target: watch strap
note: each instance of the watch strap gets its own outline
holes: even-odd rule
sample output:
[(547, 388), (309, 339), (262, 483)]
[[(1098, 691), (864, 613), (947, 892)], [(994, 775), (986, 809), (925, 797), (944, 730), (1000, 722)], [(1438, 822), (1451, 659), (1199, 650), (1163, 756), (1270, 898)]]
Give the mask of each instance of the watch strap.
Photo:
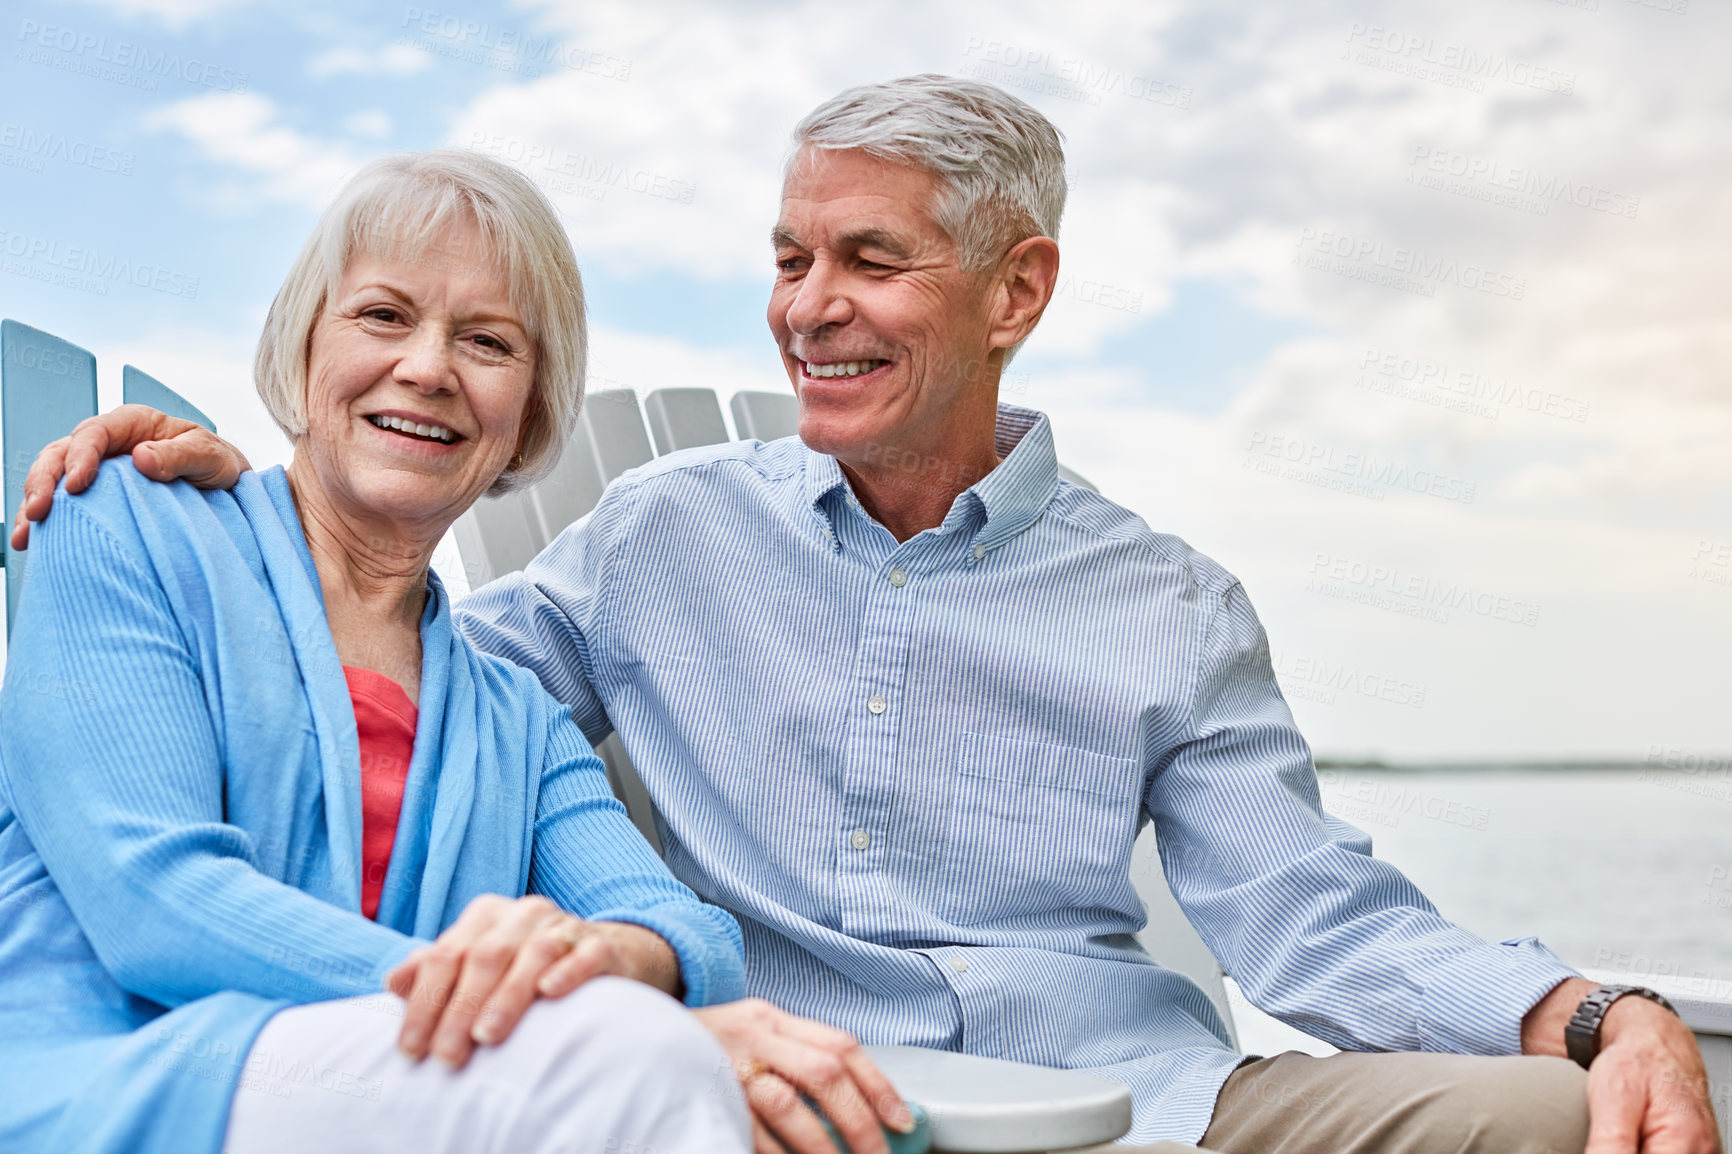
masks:
[(1601, 1032), (1605, 1016), (1615, 1002), (1623, 997), (1633, 995), (1655, 1002), (1669, 1011), (1677, 1013), (1671, 1003), (1656, 991), (1640, 986), (1615, 984), (1598, 986), (1587, 994), (1579, 1004), (1565, 1028), (1565, 1043), (1568, 1056), (1584, 1068), (1588, 1068), (1601, 1049)]

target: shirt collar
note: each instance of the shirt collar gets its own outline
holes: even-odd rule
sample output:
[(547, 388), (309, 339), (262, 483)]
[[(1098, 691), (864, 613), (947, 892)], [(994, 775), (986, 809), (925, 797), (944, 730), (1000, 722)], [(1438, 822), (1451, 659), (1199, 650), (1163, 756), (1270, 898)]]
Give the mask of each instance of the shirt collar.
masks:
[[(1056, 457), (1048, 418), (1041, 412), (1004, 403), (998, 404), (994, 451), (1002, 458), (1000, 465), (959, 495), (944, 523), (953, 525), (962, 510), (976, 507), (984, 513), (984, 522), (976, 534), (976, 550), (988, 550), (1020, 533), (1035, 521), (1059, 489)], [(821, 520), (824, 529), (833, 531), (825, 498), (834, 492), (850, 493), (846, 477), (833, 457), (808, 450), (803, 494)]]

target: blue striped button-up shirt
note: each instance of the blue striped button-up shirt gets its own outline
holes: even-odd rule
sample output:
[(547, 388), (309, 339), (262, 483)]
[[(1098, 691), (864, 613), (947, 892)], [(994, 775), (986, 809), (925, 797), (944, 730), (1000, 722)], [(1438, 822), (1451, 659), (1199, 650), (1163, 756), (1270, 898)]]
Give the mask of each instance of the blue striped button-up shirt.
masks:
[[(524, 571), (489, 584), (462, 605), (461, 626), (476, 645), (532, 668), (596, 741), (616, 726), (657, 807), (666, 860), (681, 880), (740, 919), (750, 992), (873, 1041), (918, 1044), (1095, 1072), (1128, 1083), (1136, 1098), (1135, 1139), (1198, 1139), (1236, 1062), (1213, 1006), (1192, 981), (1153, 963), (1134, 938), (1145, 917), (1128, 872), (1135, 835), (1152, 819), (1168, 881), (1191, 922), (1255, 1004), (1343, 1048), (1517, 1053), (1521, 1015), (1570, 971), (1534, 941), (1490, 945), (1447, 922), (1355, 829), (1323, 814), (1309, 753), (1275, 684), (1265, 637), (1239, 583), (1219, 566), (1105, 498), (1060, 480), (1047, 419), (1029, 410), (1000, 406), (997, 468), (957, 497), (942, 524), (900, 543), (859, 506), (836, 462), (793, 439), (729, 444), (673, 454), (620, 477), (589, 516), (566, 530)], [(942, 483), (924, 461), (910, 461), (909, 484)]]

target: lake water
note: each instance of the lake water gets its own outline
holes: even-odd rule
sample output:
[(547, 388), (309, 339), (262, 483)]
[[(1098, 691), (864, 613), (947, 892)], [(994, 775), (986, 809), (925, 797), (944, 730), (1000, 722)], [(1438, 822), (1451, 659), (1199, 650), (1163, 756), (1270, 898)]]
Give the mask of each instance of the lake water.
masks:
[[(1372, 835), (1375, 855), (1401, 868), (1449, 919), (1491, 941), (1532, 934), (1577, 969), (1623, 971), (1665, 980), (1679, 980), (1722, 997), (1732, 996), (1732, 779), (1726, 763), (1711, 763), (1692, 772), (1656, 765), (1609, 769), (1494, 769), (1415, 771), (1319, 770), (1325, 808)], [(1248, 1051), (1268, 1053), (1291, 1040), (1276, 1022), (1238, 1013), (1242, 1042)]]

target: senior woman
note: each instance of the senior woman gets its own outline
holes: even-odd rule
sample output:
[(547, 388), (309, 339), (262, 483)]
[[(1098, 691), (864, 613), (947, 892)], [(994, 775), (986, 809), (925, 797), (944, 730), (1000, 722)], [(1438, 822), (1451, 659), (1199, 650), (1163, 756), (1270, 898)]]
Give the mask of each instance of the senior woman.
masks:
[(720, 1046), (669, 994), (698, 1006), (736, 997), (743, 979), (738, 926), (674, 880), (632, 828), (576, 724), (527, 671), (475, 652), (457, 634), (430, 556), (445, 531), (478, 497), (531, 479), (551, 465), (581, 403), (585, 332), (579, 271), (553, 210), (529, 181), (499, 163), (463, 152), (388, 157), (362, 170), (325, 214), (271, 307), (255, 364), (259, 394), (295, 446), (291, 466), (243, 476), (230, 492), (152, 483), (119, 458), (38, 531), (0, 703), (0, 1147), (11, 1152), (746, 1150), (751, 1129)]

